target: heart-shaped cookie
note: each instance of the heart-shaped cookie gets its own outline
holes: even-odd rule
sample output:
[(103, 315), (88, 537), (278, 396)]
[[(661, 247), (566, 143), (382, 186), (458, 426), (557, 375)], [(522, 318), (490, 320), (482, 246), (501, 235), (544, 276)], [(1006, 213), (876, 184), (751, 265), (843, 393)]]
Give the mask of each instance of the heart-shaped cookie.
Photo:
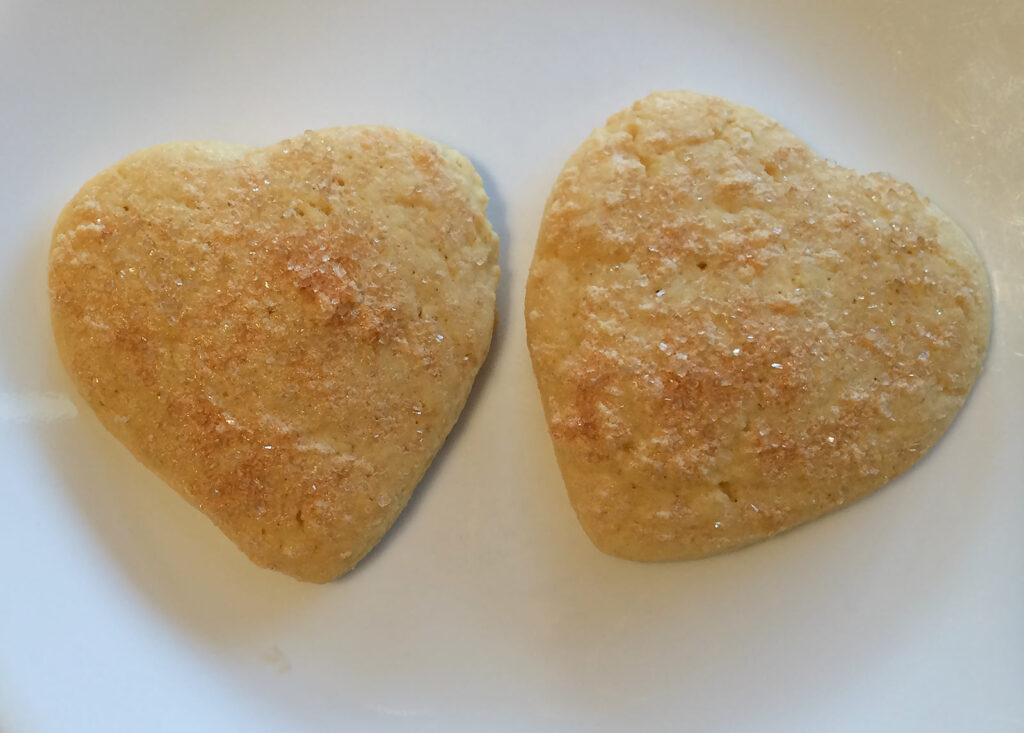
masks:
[(327, 581), (348, 571), (378, 542), (397, 517), (455, 422), (488, 350), (495, 318), (498, 241), (486, 218), (487, 197), (471, 164), (456, 152), (418, 136), (390, 128), (365, 126), (315, 131), (262, 149), (208, 142), (163, 145), (136, 153), (90, 180), (65, 208), (54, 231), (50, 264), (51, 317), (61, 357), (79, 390), (108, 429), (139, 459), (208, 516), (256, 563), (309, 581)]
[(881, 174), (861, 175), (818, 157), (786, 129), (755, 111), (713, 97), (677, 92), (654, 94), (609, 119), (567, 162), (548, 201), (529, 278), (526, 311), (532, 360), (561, 471), (581, 524), (600, 550), (630, 559), (663, 560), (703, 556), (753, 543), (864, 496), (918, 461), (948, 427), (980, 371), (989, 334), (990, 296), (978, 255), (962, 230), (910, 187)]

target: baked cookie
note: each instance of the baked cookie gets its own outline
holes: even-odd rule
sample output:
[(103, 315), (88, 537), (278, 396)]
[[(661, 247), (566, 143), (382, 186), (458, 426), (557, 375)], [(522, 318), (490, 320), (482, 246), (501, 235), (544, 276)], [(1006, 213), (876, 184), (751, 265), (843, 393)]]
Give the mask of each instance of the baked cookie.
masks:
[(407, 132), (380, 126), (322, 129), (261, 149), (207, 141), (161, 145), (132, 155), (90, 180), (63, 210), (53, 234), (49, 280), (53, 327), (63, 364), (104, 425), (140, 460), (203, 512), (256, 563), (308, 581), (324, 582), (347, 572), (378, 542), (396, 518), (455, 422), (488, 350), (495, 318), (498, 240), (485, 216), (487, 198), (473, 166), (455, 151)]
[(619, 557), (651, 561), (700, 557), (756, 542), (862, 497), (911, 467), (937, 441), (957, 414), (982, 366), (989, 335), (990, 295), (980, 258), (963, 231), (914, 189), (883, 174), (861, 175), (817, 156), (790, 132), (755, 110), (694, 92), (655, 93), (614, 116), (587, 139), (564, 166), (547, 203), (527, 287), (526, 314), (530, 353), (560, 468), (581, 525), (599, 549)]

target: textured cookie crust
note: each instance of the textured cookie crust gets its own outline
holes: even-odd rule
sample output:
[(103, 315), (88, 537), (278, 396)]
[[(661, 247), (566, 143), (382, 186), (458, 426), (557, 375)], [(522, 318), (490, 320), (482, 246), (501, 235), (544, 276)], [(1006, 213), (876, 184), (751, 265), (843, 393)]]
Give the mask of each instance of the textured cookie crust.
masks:
[(596, 546), (610, 554), (643, 561), (693, 558), (741, 547), (821, 515), (869, 493), (917, 462), (950, 425), (981, 369), (989, 335), (990, 295), (980, 258), (962, 230), (910, 187), (881, 174), (860, 175), (821, 158), (781, 126), (750, 108), (690, 92), (655, 93), (614, 116), (583, 143), (562, 170), (548, 201), (528, 282), (526, 312), (530, 352), (559, 464), (579, 521)]
[(486, 218), (487, 197), (469, 161), (450, 149), (401, 130), (368, 126), (320, 130), (261, 149), (209, 142), (166, 144), (133, 154), (88, 182), (62, 212), (53, 234), (49, 278), (53, 328), (62, 359), (76, 385), (106, 427), (145, 464), (214, 521), (255, 563), (310, 581), (327, 581), (348, 571), (374, 546), (393, 523), (458, 417), (489, 347), (495, 316), (498, 241)]

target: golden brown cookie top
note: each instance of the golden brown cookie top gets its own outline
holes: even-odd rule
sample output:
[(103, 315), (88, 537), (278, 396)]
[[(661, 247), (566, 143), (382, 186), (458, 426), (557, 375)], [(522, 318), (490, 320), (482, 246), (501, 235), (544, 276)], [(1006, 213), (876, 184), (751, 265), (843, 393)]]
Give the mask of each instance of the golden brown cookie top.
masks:
[(786, 129), (752, 109), (690, 92), (654, 93), (616, 115), (589, 137), (564, 166), (547, 204), (528, 285), (526, 310), (530, 350), (560, 465), (581, 523), (600, 548), (636, 560), (692, 557), (741, 546), (802, 522), (866, 494), (916, 463), (950, 424), (979, 372), (988, 340), (990, 301), (986, 278), (975, 250), (960, 228), (910, 187), (879, 173), (864, 176), (819, 157)]
[(495, 316), (497, 239), (485, 217), (487, 198), (472, 165), (456, 152), (405, 131), (370, 126), (322, 129), (262, 149), (206, 142), (162, 145), (132, 155), (88, 182), (62, 212), (52, 239), (50, 286), (54, 328), (63, 358), (75, 382), (107, 427), (143, 461), (213, 519), (256, 562), (306, 579), (327, 580), (352, 568), (390, 526), (450, 429), (487, 352)]

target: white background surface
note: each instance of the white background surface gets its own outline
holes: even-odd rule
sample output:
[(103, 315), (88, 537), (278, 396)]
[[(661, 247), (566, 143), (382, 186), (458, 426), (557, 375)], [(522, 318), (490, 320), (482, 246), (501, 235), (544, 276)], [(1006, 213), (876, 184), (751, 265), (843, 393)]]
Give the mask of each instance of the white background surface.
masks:
[[(5, 733), (84, 731), (621, 731), (1009, 731), (1024, 730), (1024, 88), (1024, 4), (1017, 2), (565, 2), (297, 2), (55, 3), (0, 0), (0, 649), (0, 729)], [(991, 269), (997, 321), (986, 370), (953, 429), (917, 468), (856, 506), (749, 550), (690, 564), (640, 565), (605, 557), (592, 548), (574, 520), (555, 465), (530, 370), (521, 315), (526, 274), (545, 197), (563, 162), (594, 126), (631, 101), (658, 88), (692, 88), (752, 105), (784, 123), (822, 154), (862, 170), (885, 169), (935, 199), (974, 236)], [(490, 216), (502, 239), (501, 325), (463, 418), (392, 533), (353, 574), (327, 586), (306, 585), (251, 565), (211, 524), (133, 460), (73, 394), (50, 339), (45, 276), (49, 230), (61, 206), (89, 176), (138, 148), (170, 140), (208, 138), (264, 145), (308, 128), (367, 122), (399, 125), (455, 146), (477, 164), (492, 198)]]

